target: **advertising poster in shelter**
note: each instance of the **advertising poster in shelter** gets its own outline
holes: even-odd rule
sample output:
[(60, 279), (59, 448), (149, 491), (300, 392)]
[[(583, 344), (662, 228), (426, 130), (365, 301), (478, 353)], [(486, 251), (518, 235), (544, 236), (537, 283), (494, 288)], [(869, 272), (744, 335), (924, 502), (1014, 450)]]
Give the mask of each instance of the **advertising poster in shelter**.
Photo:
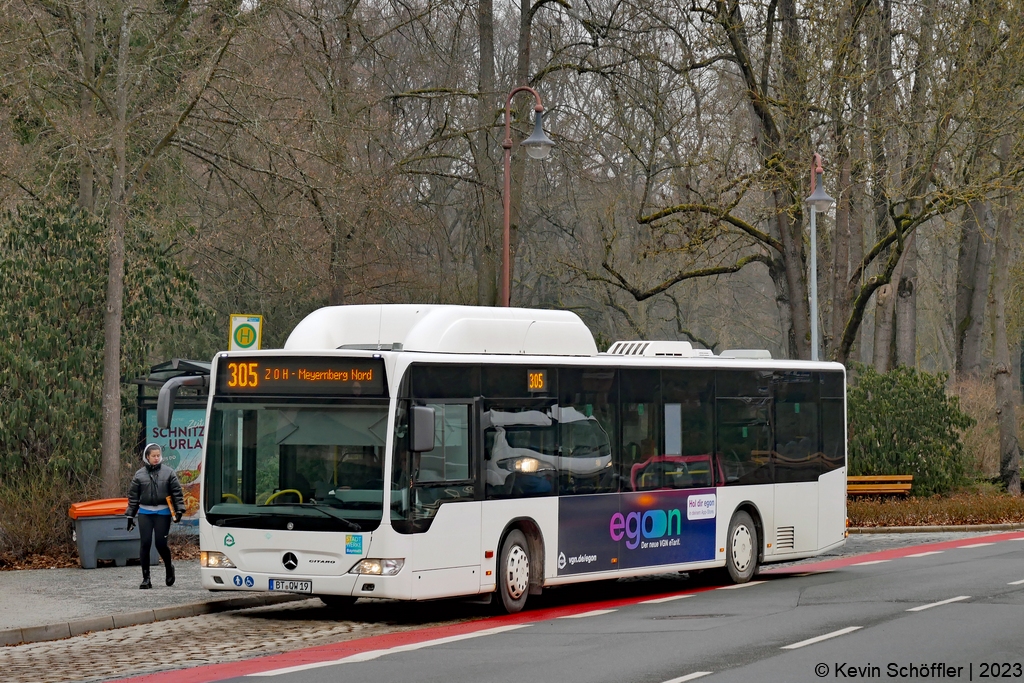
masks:
[(155, 410), (146, 410), (145, 439), (146, 443), (155, 443), (161, 446), (164, 464), (174, 469), (182, 486), (186, 507), (182, 523), (190, 525), (198, 525), (200, 475), (203, 441), (205, 434), (205, 409), (178, 409), (173, 412), (171, 426), (167, 429), (158, 428)]

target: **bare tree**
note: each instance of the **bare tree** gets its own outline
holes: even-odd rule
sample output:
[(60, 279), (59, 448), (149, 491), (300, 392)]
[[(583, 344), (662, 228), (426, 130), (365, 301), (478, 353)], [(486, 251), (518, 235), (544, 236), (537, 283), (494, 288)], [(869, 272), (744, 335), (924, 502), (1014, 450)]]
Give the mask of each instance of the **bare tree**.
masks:
[(65, 163), (59, 150), (67, 148), (78, 167), (78, 203), (84, 208), (106, 216), (110, 236), (107, 299), (104, 318), (103, 418), (101, 476), (104, 496), (117, 496), (121, 458), (121, 335), (124, 288), (125, 233), (129, 228), (134, 198), (149, 183), (157, 161), (164, 156), (219, 73), (218, 68), (239, 26), (211, 29), (225, 11), (213, 5), (194, 9), (187, 0), (175, 3), (107, 3), (90, 0), (84, 2), (26, 3), (23, 10), (7, 9), (6, 22), (17, 39), (6, 44), (3, 59), (15, 72), (15, 91), (23, 104), (42, 119), (54, 146), (38, 163), (50, 172), (25, 179), (25, 184), (39, 187), (38, 196), (62, 191), (50, 184)]
[[(1000, 475), (1010, 494), (1016, 496), (1021, 495), (1020, 463), (1021, 451), (1018, 440), (1015, 410), (1015, 393), (1012, 383), (1012, 366), (1010, 362), (1007, 334), (1005, 295), (1009, 276), (1009, 254), (1012, 248), (1011, 234), (1014, 226), (1014, 213), (1015, 193), (1007, 192), (998, 203), (996, 251), (991, 303), (993, 314), (993, 342), (994, 350), (993, 367), (996, 395), (996, 415), (999, 431)], [(1003, 135), (999, 144), (999, 161), (1005, 168), (1012, 165), (1012, 143), (1009, 135)]]

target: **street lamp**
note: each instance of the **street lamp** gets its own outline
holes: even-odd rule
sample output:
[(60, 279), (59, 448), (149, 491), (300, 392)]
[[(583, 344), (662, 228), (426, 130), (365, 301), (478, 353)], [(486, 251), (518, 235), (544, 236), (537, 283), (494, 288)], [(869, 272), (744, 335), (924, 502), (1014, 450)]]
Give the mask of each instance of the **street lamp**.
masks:
[(828, 212), (835, 200), (824, 191), (822, 180), (823, 171), (820, 153), (815, 153), (813, 157), (811, 179), (811, 194), (805, 200), (810, 209), (811, 260), (810, 269), (811, 345), (811, 361), (818, 361), (818, 316), (817, 285), (816, 212)]
[(525, 86), (512, 89), (507, 98), (505, 112), (505, 138), (502, 144), (504, 151), (504, 182), (503, 205), (504, 213), (502, 267), (502, 290), (501, 294), (502, 306), (510, 307), (510, 225), (511, 151), (512, 146), (511, 131), (511, 101), (518, 92), (529, 91), (535, 97), (535, 125), (533, 134), (521, 142), (530, 158), (543, 159), (547, 157), (555, 143), (545, 134), (542, 123), (544, 110), (540, 96), (535, 89)]

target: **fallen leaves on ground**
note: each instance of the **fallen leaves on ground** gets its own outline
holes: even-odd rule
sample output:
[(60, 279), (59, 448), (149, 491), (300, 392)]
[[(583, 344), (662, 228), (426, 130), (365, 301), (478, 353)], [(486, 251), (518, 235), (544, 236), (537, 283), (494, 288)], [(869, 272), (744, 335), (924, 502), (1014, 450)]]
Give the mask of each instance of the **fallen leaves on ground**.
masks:
[(1004, 494), (978, 493), (962, 493), (948, 496), (912, 497), (904, 499), (888, 498), (865, 498), (848, 500), (847, 511), (852, 526), (861, 527), (900, 526), (939, 526), (1024, 523), (1024, 498)]
[[(17, 557), (10, 553), (0, 554), (0, 571), (52, 569), (76, 567), (80, 564), (77, 549), (73, 548), (65, 552), (53, 554), (29, 554), (23, 557)], [(190, 561), (199, 559), (198, 539), (182, 538), (172, 536), (169, 543), (174, 560)], [(100, 561), (100, 566), (113, 565), (113, 561)]]

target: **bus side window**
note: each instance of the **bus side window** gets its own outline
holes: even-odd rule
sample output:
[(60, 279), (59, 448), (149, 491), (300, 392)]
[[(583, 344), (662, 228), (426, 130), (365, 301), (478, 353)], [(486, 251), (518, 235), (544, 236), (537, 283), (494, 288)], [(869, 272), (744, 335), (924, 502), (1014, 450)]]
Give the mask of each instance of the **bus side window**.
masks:
[(469, 436), (469, 406), (464, 404), (429, 404), (435, 410), (435, 441), (433, 450), (419, 454), (418, 470), (416, 476), (417, 483), (461, 481), (470, 479)]
[(409, 450), (409, 410), (410, 400), (400, 400), (397, 406), (395, 423), (396, 425), (394, 437), (390, 516), (393, 525), (401, 531), (405, 528), (401, 524), (409, 519), (409, 489), (411, 482), (411, 454)]
[(664, 456), (671, 471), (680, 473), (667, 478), (675, 488), (716, 486), (724, 483), (724, 471), (721, 463), (714, 453), (713, 441), (715, 373), (709, 370), (667, 369), (662, 372), (662, 392), (664, 423)]
[(616, 492), (620, 489), (615, 464), (618, 460), (618, 434), (619, 407), (617, 373), (614, 369), (596, 368), (559, 368), (559, 400), (557, 420), (559, 424), (558, 494), (564, 495)]
[(774, 423), (775, 427), (774, 466), (774, 482), (784, 483), (816, 481), (822, 470), (822, 455), (819, 444), (818, 392), (814, 373), (806, 371), (776, 371), (774, 379)]
[(392, 498), (391, 513), (392, 527), (401, 533), (425, 532), (442, 503), (476, 499), (471, 462), (470, 433), (470, 406), (462, 403), (443, 403), (429, 404), (435, 411), (435, 446), (431, 451), (417, 453), (409, 452), (408, 401), (402, 401), (397, 415), (392, 483)]
[(773, 482), (772, 470), (771, 427), (769, 420), (770, 399), (756, 398), (718, 398), (716, 402), (717, 411), (718, 455), (723, 466), (726, 485), (765, 484)]
[(435, 445), (432, 451), (412, 454), (412, 506), (411, 515), (414, 520), (425, 520), (434, 518), (440, 505), (461, 500), (472, 500), (476, 497), (470, 462), (470, 406), (466, 404), (441, 404), (428, 404), (435, 409)]
[(684, 487), (671, 475), (672, 467), (664, 467), (662, 456), (665, 450), (660, 447), (662, 412), (659, 408), (660, 402), (660, 370), (627, 370), (620, 370), (620, 406), (622, 447), (617, 465), (621, 491)]
[(823, 453), (822, 471), (827, 472), (844, 466), (846, 462), (845, 405), (845, 388), (842, 372), (820, 372), (819, 379), (822, 449)]
[(490, 499), (532, 497), (552, 495), (556, 492), (556, 465), (559, 458), (557, 408), (549, 399), (507, 399), (486, 402), (481, 418), (481, 427), (484, 433), (483, 471), (486, 497)]

